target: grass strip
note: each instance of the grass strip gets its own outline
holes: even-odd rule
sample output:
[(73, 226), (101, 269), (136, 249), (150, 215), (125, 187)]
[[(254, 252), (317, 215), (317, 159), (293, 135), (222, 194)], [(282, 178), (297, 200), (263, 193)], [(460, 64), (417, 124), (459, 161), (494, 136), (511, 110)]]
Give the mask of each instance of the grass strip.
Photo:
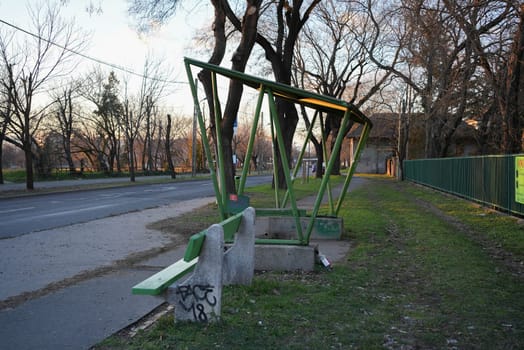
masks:
[[(336, 264), (331, 272), (320, 269), (312, 273), (263, 273), (257, 275), (250, 287), (228, 286), (223, 289), (222, 322), (215, 324), (174, 323), (171, 315), (165, 316), (156, 325), (132, 338), (115, 336), (104, 341), (96, 349), (281, 349), (377, 349), (415, 349), (469, 348), (482, 349), (511, 349), (524, 348), (524, 292), (522, 277), (515, 274), (485, 249), (487, 244), (500, 245), (509, 237), (517, 242), (512, 256), (522, 256), (521, 245), (524, 238), (517, 220), (507, 218), (504, 234), (488, 234), (482, 245), (473, 235), (479, 230), (482, 236), (501, 223), (497, 220), (484, 220), (481, 225), (466, 218), (472, 212), (489, 210), (414, 185), (373, 177), (363, 186), (351, 193), (341, 211), (346, 227), (345, 237), (355, 244), (346, 261)], [(457, 222), (464, 228), (457, 230)]]

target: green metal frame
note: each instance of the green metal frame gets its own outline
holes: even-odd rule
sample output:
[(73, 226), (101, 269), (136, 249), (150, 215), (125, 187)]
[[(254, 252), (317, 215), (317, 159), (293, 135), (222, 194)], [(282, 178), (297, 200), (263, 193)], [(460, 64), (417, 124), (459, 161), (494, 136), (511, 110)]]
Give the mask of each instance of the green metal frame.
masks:
[[(185, 58), (184, 62), (194, 102), (205, 151), (216, 197), (221, 220), (225, 220), (227, 216), (226, 210), (228, 197), (225, 191), (225, 183), (224, 160), (220, 122), (222, 118), (217, 85), (217, 75), (236, 80), (259, 91), (252, 129), (246, 153), (246, 159), (251, 159), (252, 152), (264, 97), (266, 97), (269, 105), (270, 115), (271, 135), (273, 143), (274, 161), (276, 152), (275, 141), (280, 153), (284, 177), (288, 188), (281, 202), (278, 189), (275, 189), (275, 208), (285, 208), (289, 203), (291, 213), (295, 220), (297, 232), (297, 240), (263, 240), (264, 243), (275, 244), (293, 244), (308, 245), (311, 234), (326, 190), (328, 191), (330, 214), (337, 216), (370, 131), (372, 123), (360, 110), (350, 103), (330, 97), (310, 92), (279, 83), (259, 78), (193, 59)], [(329, 159), (325, 155), (326, 165), (325, 175), (322, 179), (316, 199), (309, 218), (309, 222), (304, 233), (300, 220), (302, 211), (297, 207), (296, 197), (293, 188), (293, 182), (301, 165), (306, 147), (311, 138), (318, 112), (316, 113), (310, 126), (296, 165), (291, 175), (290, 163), (286, 156), (284, 148), (284, 141), (276, 107), (276, 98), (281, 98), (316, 110), (320, 112), (337, 112), (343, 115), (341, 123), (341, 129), (347, 128), (350, 121), (363, 125), (362, 135), (355, 151), (355, 157), (346, 177), (342, 190), (335, 207), (330, 184), (330, 175), (343, 142), (344, 135), (339, 132)], [(212, 79), (214, 104), (215, 108), (215, 119), (217, 142), (216, 167), (214, 164), (211, 149), (198, 99), (197, 88), (193, 76), (192, 67), (210, 71)], [(238, 185), (237, 193), (241, 196), (244, 192), (250, 162), (245, 162)], [(275, 183), (278, 180), (276, 166), (274, 166)], [(324, 134), (322, 119), (320, 120), (322, 134)]]

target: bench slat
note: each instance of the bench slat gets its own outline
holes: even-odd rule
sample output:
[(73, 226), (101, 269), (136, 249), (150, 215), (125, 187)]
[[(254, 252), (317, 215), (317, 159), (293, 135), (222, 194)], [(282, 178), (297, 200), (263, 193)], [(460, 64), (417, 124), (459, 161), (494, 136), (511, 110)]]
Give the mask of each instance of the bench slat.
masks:
[[(199, 256), (200, 252), (201, 251), (207, 230), (205, 230), (191, 236), (185, 251), (184, 257), (184, 261), (188, 262)], [(234, 236), (238, 230), (243, 216), (243, 212), (242, 212), (228, 218), (218, 224), (223, 227), (224, 233), (224, 239), (227, 243), (233, 241)]]
[[(145, 280), (139, 283), (132, 288), (132, 293), (140, 295), (159, 295), (168, 287), (178, 279), (193, 270), (196, 264), (208, 230), (205, 230), (191, 236), (185, 251), (183, 259), (158, 272)], [(238, 230), (243, 216), (243, 211), (225, 220), (220, 223), (224, 231), (224, 240), (231, 241)]]
[(168, 287), (178, 279), (193, 270), (198, 261), (198, 257), (188, 262), (187, 262), (182, 259), (162, 270), (136, 285), (132, 289), (132, 294), (143, 295), (159, 295)]
[(229, 241), (233, 240), (234, 236), (238, 231), (243, 216), (243, 212), (241, 212), (234, 215), (219, 223), (223, 228), (224, 232), (224, 239), (225, 241)]
[(207, 231), (207, 229), (196, 234), (193, 234), (189, 239), (188, 245), (187, 245), (184, 256), (183, 260), (186, 262), (192, 261), (194, 259), (199, 256), (201, 250), (204, 242)]

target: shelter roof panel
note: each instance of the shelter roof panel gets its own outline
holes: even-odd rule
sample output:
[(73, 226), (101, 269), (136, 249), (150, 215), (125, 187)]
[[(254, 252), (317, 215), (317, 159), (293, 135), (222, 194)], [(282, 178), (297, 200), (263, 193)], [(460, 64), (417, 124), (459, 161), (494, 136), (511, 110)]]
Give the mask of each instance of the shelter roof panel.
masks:
[(345, 112), (350, 112), (350, 119), (358, 123), (372, 125), (371, 121), (354, 105), (345, 101), (328, 96), (322, 95), (304, 90), (284, 84), (268, 80), (218, 66), (208, 63), (192, 59), (185, 57), (184, 62), (190, 65), (214, 72), (228, 78), (237, 80), (248, 86), (258, 90), (261, 89), (270, 90), (274, 95), (292, 102), (297, 103), (315, 109), (330, 113), (334, 112), (342, 117)]

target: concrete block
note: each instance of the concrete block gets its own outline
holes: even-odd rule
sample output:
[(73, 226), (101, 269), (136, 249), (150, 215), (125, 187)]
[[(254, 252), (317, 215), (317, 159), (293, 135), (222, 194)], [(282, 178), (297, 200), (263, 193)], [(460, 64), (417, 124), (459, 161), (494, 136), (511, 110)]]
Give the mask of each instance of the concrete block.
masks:
[(313, 271), (315, 263), (315, 247), (311, 246), (278, 245), (269, 245), (257, 244), (255, 247), (255, 269), (258, 270), (283, 271), (294, 271), (298, 270), (307, 271)]
[(214, 224), (208, 229), (202, 249), (199, 256), (199, 260), (192, 275), (182, 282), (176, 283), (169, 287), (167, 293), (167, 299), (170, 304), (174, 306), (175, 321), (211, 322), (219, 320), (221, 315), (222, 282), (223, 270), (223, 259), (224, 239), (223, 229), (219, 224)]
[(254, 272), (255, 238), (255, 209), (251, 207), (244, 210), (241, 223), (237, 233), (235, 235), (235, 241), (224, 254), (223, 269), (223, 285), (233, 284), (250, 285), (252, 281)]
[[(279, 239), (297, 239), (296, 221), (294, 217), (286, 216), (269, 216), (267, 217), (257, 217), (256, 222), (256, 237)], [(327, 239), (331, 240), (336, 239), (340, 239), (343, 231), (343, 222), (342, 218), (332, 217), (316, 217), (311, 234), (310, 239), (314, 239), (318, 240)], [(300, 221), (304, 233), (311, 219), (310, 217), (301, 217)]]

